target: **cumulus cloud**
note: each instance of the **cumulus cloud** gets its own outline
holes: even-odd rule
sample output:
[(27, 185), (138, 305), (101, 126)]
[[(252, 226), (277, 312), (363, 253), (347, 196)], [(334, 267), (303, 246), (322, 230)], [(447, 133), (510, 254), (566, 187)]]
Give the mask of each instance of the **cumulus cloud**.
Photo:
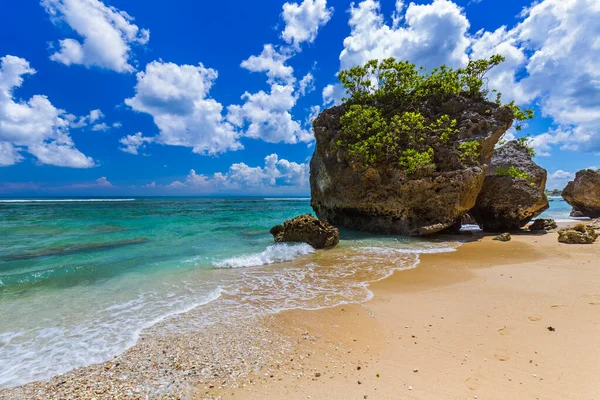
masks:
[(268, 83), (281, 82), (287, 83), (294, 80), (293, 73), (294, 72), (293, 68), (284, 63), (290, 58), (290, 54), (283, 54), (277, 51), (272, 44), (267, 44), (263, 46), (263, 50), (261, 54), (257, 56), (252, 56), (241, 62), (241, 67), (252, 72), (265, 72), (268, 77)]
[(522, 21), (513, 28), (502, 27), (493, 32), (480, 32), (473, 45), (474, 55), (483, 56), (499, 53), (507, 57), (508, 62), (490, 74), (490, 84), (518, 103), (539, 103), (543, 116), (551, 118), (556, 125), (547, 132), (534, 138), (534, 145), (541, 155), (550, 155), (553, 146), (566, 150), (578, 150), (600, 153), (600, 59), (595, 55), (599, 49), (597, 41), (589, 39), (600, 35), (600, 3), (590, 0), (545, 0), (534, 4), (521, 13)]
[(364, 0), (357, 5), (351, 4), (349, 24), (352, 32), (344, 41), (344, 48), (340, 55), (341, 70), (363, 64), (368, 60), (392, 57), (400, 59), (407, 59), (429, 68), (445, 64), (456, 67), (464, 64), (469, 60), (466, 51), (470, 44), (467, 34), (470, 24), (460, 7), (448, 0), (435, 0), (430, 4), (419, 5), (412, 3), (404, 10), (403, 0), (397, 0), (393, 26), (385, 24), (383, 15), (380, 10), (380, 2), (373, 0)]
[(89, 168), (95, 165), (93, 159), (84, 155), (75, 146), (72, 139), (69, 135), (69, 129), (71, 122), (70, 115), (64, 111), (53, 106), (47, 97), (43, 95), (35, 95), (27, 100), (16, 99), (14, 93), (15, 89), (20, 88), (23, 83), (25, 76), (37, 73), (26, 59), (8, 55), (0, 59), (0, 165), (12, 165), (23, 160), (21, 152), (27, 152), (36, 157), (40, 163), (58, 166), (78, 168)]
[(333, 13), (333, 7), (327, 7), (327, 0), (304, 0), (301, 4), (295, 3), (284, 3), (283, 8), (282, 17), (285, 23), (285, 27), (281, 35), (285, 42), (293, 45), (297, 47), (304, 42), (312, 43), (316, 38), (319, 28), (325, 25), (330, 19)]
[(558, 170), (553, 173), (548, 175), (547, 188), (552, 190), (553, 189), (561, 189), (565, 188), (568, 182), (574, 179), (575, 175), (574, 173), (561, 170)]
[(139, 150), (144, 147), (146, 143), (151, 143), (155, 139), (148, 137), (144, 137), (141, 131), (137, 133), (123, 137), (118, 142), (123, 146), (119, 148), (121, 151), (135, 155), (138, 155)]
[(184, 181), (175, 181), (168, 185), (169, 188), (176, 189), (193, 189), (197, 191), (236, 190), (249, 189), (257, 190), (276, 187), (289, 187), (304, 188), (308, 187), (309, 169), (308, 163), (301, 163), (291, 162), (285, 159), (280, 159), (275, 153), (265, 157), (264, 166), (251, 167), (244, 163), (237, 163), (230, 166), (229, 170), (225, 173), (219, 172), (210, 177), (202, 174), (197, 174), (193, 168)]
[(107, 69), (122, 73), (132, 72), (136, 69), (131, 64), (131, 45), (145, 45), (149, 40), (150, 31), (146, 29), (141, 29), (133, 23), (133, 18), (125, 12), (111, 6), (107, 6), (100, 0), (42, 0), (41, 3), (55, 24), (68, 24), (77, 35), (78, 39), (68, 38), (59, 41), (59, 50), (52, 54), (50, 58), (55, 61), (68, 65), (82, 65), (89, 68), (93, 66)]
[(209, 97), (209, 92), (218, 75), (214, 69), (204, 67), (201, 63), (197, 65), (180, 65), (158, 61), (153, 61), (147, 65), (145, 71), (137, 73), (137, 83), (135, 87), (135, 97), (124, 100), (126, 104), (136, 111), (150, 114), (159, 129), (159, 135), (152, 139), (159, 144), (190, 147), (194, 153), (212, 155), (242, 148), (239, 138), (239, 134), (231, 123), (222, 116), (223, 106), (215, 100)]

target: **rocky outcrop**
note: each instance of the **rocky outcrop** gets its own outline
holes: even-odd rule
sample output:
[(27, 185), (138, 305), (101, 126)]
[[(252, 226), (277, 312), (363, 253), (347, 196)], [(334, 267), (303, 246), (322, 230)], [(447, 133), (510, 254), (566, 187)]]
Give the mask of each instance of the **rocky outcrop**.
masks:
[(305, 214), (286, 221), (281, 225), (277, 225), (271, 228), (270, 232), (274, 237), (275, 242), (297, 242), (306, 243), (317, 249), (332, 247), (338, 244), (339, 240), (339, 231), (328, 223), (317, 219), (310, 214)]
[(477, 222), (485, 231), (496, 232), (517, 230), (524, 226), (541, 213), (549, 208), (548, 200), (545, 194), (545, 188), (547, 176), (547, 171), (534, 163), (527, 149), (515, 141), (511, 141), (495, 151), (482, 189), (477, 199), (475, 207), (470, 212)]
[(587, 169), (577, 172), (574, 181), (569, 182), (562, 193), (563, 198), (572, 206), (582, 213), (585, 217), (596, 218), (600, 217), (600, 170), (595, 170)]
[(581, 218), (586, 216), (582, 213), (582, 212), (575, 208), (574, 207), (570, 213), (570, 217), (575, 218)]
[(573, 227), (560, 229), (558, 232), (559, 235), (558, 240), (560, 243), (573, 244), (592, 244), (596, 240), (599, 235), (599, 233), (589, 226), (583, 224), (579, 224)]
[(558, 226), (554, 220), (552, 219), (539, 218), (534, 221), (529, 227), (530, 232), (531, 231), (545, 231), (547, 232), (552, 231), (558, 228)]
[[(391, 164), (373, 167), (349, 163), (337, 149), (336, 144), (342, 130), (340, 119), (348, 109), (346, 105), (336, 106), (322, 112), (313, 124), (316, 140), (316, 148), (310, 164), (311, 204), (318, 217), (338, 226), (378, 233), (387, 233), (417, 236), (435, 233), (450, 227), (473, 207), (484, 182), (487, 165), (497, 142), (502, 135), (512, 124), (513, 114), (511, 110), (490, 102), (457, 97), (443, 103), (427, 102), (421, 106), (420, 113), (430, 121), (445, 114), (456, 120), (458, 132), (447, 141), (434, 149), (435, 169), (424, 175), (412, 176), (396, 165)], [(461, 161), (460, 144), (476, 140), (479, 147), (474, 160), (467, 165)]]

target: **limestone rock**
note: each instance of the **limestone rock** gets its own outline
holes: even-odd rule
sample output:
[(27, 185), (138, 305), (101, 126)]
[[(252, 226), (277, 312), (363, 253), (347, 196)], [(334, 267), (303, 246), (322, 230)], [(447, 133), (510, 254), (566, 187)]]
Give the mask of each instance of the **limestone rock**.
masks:
[[(316, 148), (310, 164), (311, 205), (318, 217), (335, 225), (371, 232), (417, 236), (432, 234), (450, 227), (473, 207), (483, 184), (488, 163), (498, 140), (513, 122), (513, 115), (511, 110), (491, 102), (456, 97), (443, 103), (427, 102), (421, 106), (420, 113), (428, 118), (436, 118), (444, 113), (457, 121), (458, 132), (446, 143), (436, 148), (434, 158), (436, 169), (422, 176), (411, 176), (396, 165), (369, 167), (349, 163), (336, 148), (336, 142), (340, 136), (341, 128), (340, 119), (347, 110), (345, 105), (337, 106), (324, 110), (313, 123), (316, 140)], [(460, 144), (472, 140), (479, 142), (479, 156), (473, 163), (466, 165), (461, 161)]]
[(589, 226), (583, 224), (579, 224), (571, 228), (564, 228), (559, 230), (558, 233), (559, 235), (558, 240), (560, 243), (573, 244), (589, 244), (593, 243), (599, 235), (599, 233)]
[(587, 169), (577, 172), (574, 181), (569, 182), (562, 193), (563, 198), (572, 206), (582, 213), (585, 217), (596, 218), (600, 217), (600, 170), (595, 170)]
[(317, 249), (321, 249), (331, 247), (337, 245), (339, 241), (339, 231), (328, 223), (317, 219), (310, 214), (305, 214), (286, 221), (281, 225), (277, 225), (271, 228), (270, 232), (274, 237), (275, 242), (298, 242), (307, 243)]
[(552, 219), (539, 218), (534, 221), (529, 227), (530, 232), (531, 231), (552, 231), (558, 228), (556, 222)]
[(506, 242), (510, 241), (512, 238), (510, 234), (511, 233), (503, 233), (493, 238), (493, 240), (499, 241)]
[(582, 213), (582, 212), (575, 208), (574, 207), (570, 213), (570, 217), (575, 218), (581, 218), (586, 216)]
[[(547, 171), (533, 162), (526, 148), (522, 146), (515, 141), (511, 141), (496, 150), (492, 158), (483, 187), (479, 195), (475, 206), (470, 213), (485, 231), (497, 232), (517, 230), (524, 226), (541, 213), (549, 208), (548, 200), (545, 194), (545, 188), (547, 176)], [(526, 174), (526, 178), (517, 178), (505, 175), (505, 171), (512, 167), (516, 168), (522, 173)]]
[(600, 218), (597, 218), (588, 223), (587, 226), (593, 229), (599, 233), (600, 233)]

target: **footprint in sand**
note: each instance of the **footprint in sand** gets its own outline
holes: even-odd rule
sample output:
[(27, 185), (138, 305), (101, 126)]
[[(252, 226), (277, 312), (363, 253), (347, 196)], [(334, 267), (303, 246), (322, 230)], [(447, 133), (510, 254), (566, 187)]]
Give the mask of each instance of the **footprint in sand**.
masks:
[(536, 314), (528, 316), (528, 319), (531, 321), (538, 321), (542, 320), (542, 317), (539, 315)]
[(586, 299), (590, 305), (600, 305), (600, 294), (589, 294), (582, 296)]
[(471, 390), (475, 390), (479, 389), (481, 382), (481, 378), (477, 376), (472, 376), (474, 377), (470, 377), (465, 380), (465, 385)]
[(507, 351), (500, 349), (499, 349), (495, 352), (494, 357), (499, 361), (506, 361), (510, 359), (510, 356), (509, 356)]
[(505, 326), (505, 327), (502, 328), (498, 330), (498, 333), (503, 336), (505, 336), (509, 335), (510, 331), (509, 333), (509, 328)]

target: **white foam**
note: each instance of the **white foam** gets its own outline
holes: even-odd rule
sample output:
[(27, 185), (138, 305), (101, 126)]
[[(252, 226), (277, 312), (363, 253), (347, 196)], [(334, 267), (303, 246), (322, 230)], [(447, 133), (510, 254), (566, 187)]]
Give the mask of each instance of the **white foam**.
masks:
[[(55, 326), (27, 331), (0, 332), (0, 344), (2, 348), (0, 355), (0, 390), (65, 373), (77, 367), (104, 362), (132, 347), (138, 340), (142, 331), (170, 317), (188, 312), (195, 308), (217, 300), (224, 291), (220, 286), (194, 299), (182, 298), (174, 301), (170, 299), (160, 300), (150, 294), (139, 294), (137, 298), (105, 308), (101, 319), (81, 321), (79, 324), (68, 327)], [(158, 313), (158, 317), (152, 319), (152, 312), (141, 312), (148, 308)]]
[(80, 202), (126, 202), (133, 201), (137, 200), (132, 198), (130, 199), (26, 199), (4, 200), (0, 200), (0, 203), (57, 203)]
[(261, 253), (249, 254), (239, 256), (213, 263), (213, 265), (222, 268), (239, 268), (252, 267), (275, 263), (279, 262), (290, 261), (299, 256), (310, 254), (316, 250), (308, 244), (300, 243), (298, 244), (277, 244), (269, 246)]

